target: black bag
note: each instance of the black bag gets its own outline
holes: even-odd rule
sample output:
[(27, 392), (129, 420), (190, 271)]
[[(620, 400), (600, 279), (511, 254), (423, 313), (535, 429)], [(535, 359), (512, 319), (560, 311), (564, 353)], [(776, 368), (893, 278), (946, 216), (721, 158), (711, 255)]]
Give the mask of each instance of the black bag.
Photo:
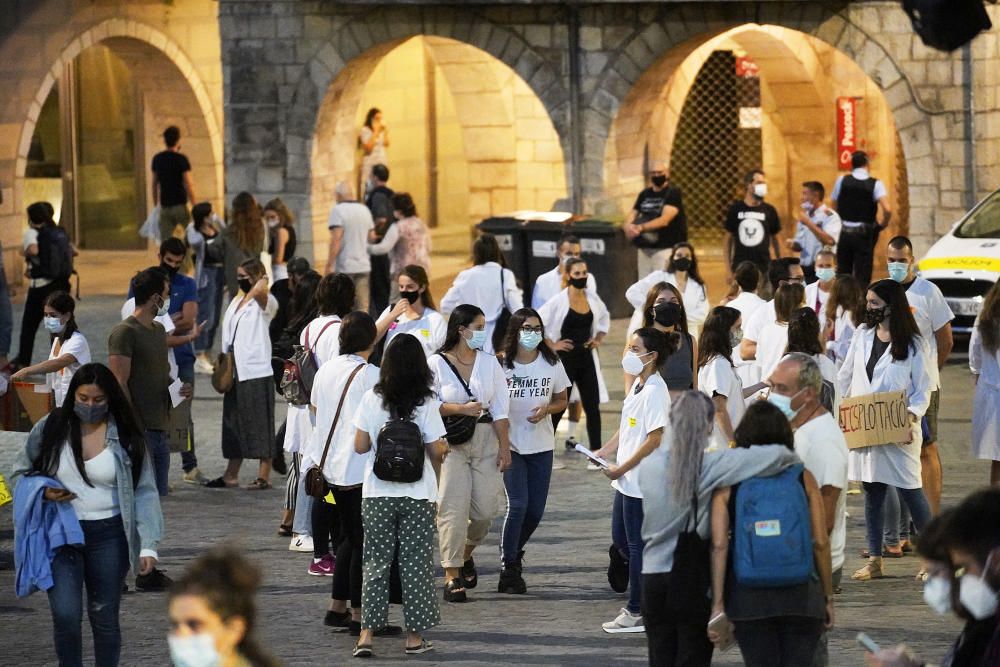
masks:
[(511, 312), (507, 303), (504, 282), (504, 270), (501, 265), (501, 293), (503, 301), (503, 305), (495, 323), (491, 339), (494, 352), (501, 350), (503, 346), (503, 342), (508, 328), (511, 316)]
[(398, 415), (391, 415), (390, 420), (383, 425), (376, 438), (376, 450), (373, 465), (373, 471), (376, 477), (384, 481), (400, 483), (412, 483), (422, 479), (425, 457), (425, 447), (420, 429), (413, 421)]
[(286, 401), (291, 405), (302, 406), (310, 404), (312, 384), (319, 369), (314, 352), (315, 348), (324, 333), (331, 325), (341, 323), (338, 319), (326, 323), (320, 331), (314, 344), (310, 346), (308, 326), (306, 329), (304, 345), (293, 345), (293, 355), (285, 361), (280, 386), (281, 392)]
[[(450, 415), (442, 418), (446, 429), (446, 439), (450, 445), (459, 445), (467, 443), (472, 439), (478, 422), (478, 418), (470, 415)], [(444, 354), (440, 353), (441, 357), (459, 380), (471, 401), (475, 400), (467, 384), (453, 364), (447, 358)]]
[(711, 610), (711, 578), (710, 541), (702, 538), (697, 531), (698, 502), (696, 489), (692, 497), (692, 506), (691, 513), (683, 531), (678, 538), (674, 554), (670, 582), (670, 594), (666, 599), (665, 611), (678, 618), (696, 619), (691, 623), (698, 623), (698, 619), (704, 617), (706, 623)]
[(68, 280), (73, 272), (73, 253), (69, 237), (65, 230), (54, 224), (47, 224), (38, 231), (38, 264), (32, 264), (31, 273), (31, 278), (42, 278), (52, 280)]
[(966, 44), (982, 31), (989, 30), (992, 25), (984, 6), (983, 0), (903, 0), (903, 9), (910, 17), (914, 30), (918, 34), (925, 45), (943, 51), (952, 51)]

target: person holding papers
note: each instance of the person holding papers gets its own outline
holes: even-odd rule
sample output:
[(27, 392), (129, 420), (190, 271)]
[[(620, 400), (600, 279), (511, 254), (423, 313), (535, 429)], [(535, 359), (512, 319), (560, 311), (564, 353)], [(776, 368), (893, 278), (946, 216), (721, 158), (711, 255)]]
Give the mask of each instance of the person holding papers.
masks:
[(611, 479), (615, 492), (612, 511), (612, 537), (614, 546), (628, 562), (628, 603), (614, 620), (603, 624), (604, 631), (610, 633), (633, 633), (645, 631), (640, 607), (643, 545), (641, 532), (643, 520), (642, 492), (639, 487), (639, 469), (643, 460), (660, 446), (667, 425), (671, 402), (667, 387), (658, 370), (677, 346), (677, 338), (651, 328), (640, 328), (632, 335), (629, 348), (622, 360), (622, 369), (635, 378), (624, 398), (619, 429), (595, 455), (604, 459), (617, 451), (617, 462), (604, 469), (604, 474)]
[(900, 443), (887, 443), (851, 450), (849, 457), (849, 479), (862, 482), (866, 493), (865, 502), (869, 562), (852, 575), (852, 579), (864, 581), (883, 576), (882, 551), (885, 497), (889, 486), (897, 487), (918, 531), (930, 520), (930, 509), (922, 488), (920, 456), (921, 436), (920, 419), (928, 408), (931, 388), (931, 378), (927, 368), (929, 361), (929, 349), (919, 330), (908, 305), (904, 287), (892, 280), (881, 280), (871, 285), (867, 290), (865, 321), (854, 335), (838, 377), (842, 397), (847, 398), (882, 392), (903, 391), (906, 396), (911, 427), (909, 441)]

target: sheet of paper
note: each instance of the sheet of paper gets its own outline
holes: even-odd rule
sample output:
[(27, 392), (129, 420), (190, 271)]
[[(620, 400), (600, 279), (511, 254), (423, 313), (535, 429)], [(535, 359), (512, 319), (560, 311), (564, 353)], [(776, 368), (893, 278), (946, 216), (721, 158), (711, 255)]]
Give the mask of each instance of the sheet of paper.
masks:
[(592, 461), (603, 468), (609, 468), (610, 466), (608, 462), (604, 459), (596, 456), (588, 449), (583, 445), (578, 443), (575, 447), (575, 450), (583, 454)]
[(176, 407), (186, 399), (180, 395), (180, 393), (183, 383), (179, 378), (169, 385), (169, 392), (173, 407)]

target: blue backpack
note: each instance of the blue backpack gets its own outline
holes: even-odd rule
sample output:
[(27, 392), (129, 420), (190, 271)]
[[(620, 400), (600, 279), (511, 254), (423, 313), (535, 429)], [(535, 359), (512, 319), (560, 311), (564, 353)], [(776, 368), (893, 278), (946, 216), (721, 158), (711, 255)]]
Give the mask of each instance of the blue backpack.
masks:
[(733, 570), (737, 582), (748, 587), (787, 587), (807, 582), (813, 573), (814, 564), (809, 503), (801, 480), (803, 465), (797, 464), (774, 476), (752, 478), (740, 484), (736, 494), (733, 557)]

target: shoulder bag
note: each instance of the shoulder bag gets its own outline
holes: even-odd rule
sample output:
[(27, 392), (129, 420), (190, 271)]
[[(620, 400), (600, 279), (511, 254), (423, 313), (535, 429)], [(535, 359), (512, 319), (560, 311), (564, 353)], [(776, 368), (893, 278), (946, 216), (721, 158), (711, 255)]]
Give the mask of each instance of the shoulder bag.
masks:
[(501, 285), (502, 307), (495, 323), (491, 339), (494, 352), (502, 349), (504, 339), (506, 335), (511, 316), (511, 312), (507, 302), (504, 281), (504, 273), (505, 269), (501, 265), (500, 281)]
[(232, 340), (228, 352), (220, 352), (216, 359), (211, 378), (211, 384), (214, 390), (221, 394), (227, 394), (232, 388), (235, 381), (235, 365), (234, 348), (236, 335), (240, 321), (244, 316), (240, 316), (236, 323)]
[[(464, 444), (471, 440), (474, 434), (478, 418), (470, 415), (458, 414), (442, 417), (446, 431), (446, 439), (450, 445), (459, 445)], [(467, 383), (452, 363), (447, 358), (444, 353), (438, 353), (450, 368), (465, 390), (471, 402), (475, 400)]]
[(334, 432), (338, 423), (346, 396), (353, 381), (365, 364), (359, 364), (349, 377), (342, 394), (330, 429), (326, 439), (323, 452), (319, 464), (311, 466), (306, 472), (305, 483), (305, 491), (314, 498), (321, 499), (327, 495), (328, 487), (323, 471)]
[(666, 611), (677, 618), (694, 618), (697, 624), (703, 618), (706, 625), (711, 611), (711, 577), (710, 540), (702, 538), (698, 533), (698, 500), (696, 487), (692, 495), (691, 504), (691, 513), (677, 540), (673, 557), (673, 565), (670, 575), (670, 594), (666, 599)]

